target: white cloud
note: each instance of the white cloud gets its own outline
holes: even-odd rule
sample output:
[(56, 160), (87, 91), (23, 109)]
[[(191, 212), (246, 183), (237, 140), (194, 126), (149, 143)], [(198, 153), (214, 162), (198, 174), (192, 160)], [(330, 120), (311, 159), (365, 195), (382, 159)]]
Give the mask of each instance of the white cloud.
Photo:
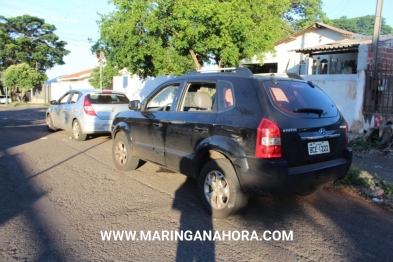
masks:
[(84, 12), (80, 9), (76, 9), (75, 11), (78, 13)]
[(78, 0), (74, 0), (75, 3), (79, 4), (82, 3)]
[(98, 7), (98, 5), (94, 4), (90, 4), (91, 7)]

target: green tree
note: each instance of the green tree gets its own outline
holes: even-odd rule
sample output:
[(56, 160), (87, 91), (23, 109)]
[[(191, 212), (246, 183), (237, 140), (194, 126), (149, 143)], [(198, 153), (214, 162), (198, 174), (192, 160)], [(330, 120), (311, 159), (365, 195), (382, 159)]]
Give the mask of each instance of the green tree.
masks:
[(273, 50), (274, 42), (288, 34), (283, 28), (289, 28), (282, 17), (289, 10), (291, 0), (276, 1), (272, 0), (224, 0), (214, 1), (208, 0), (190, 1), (156, 0), (152, 1), (140, 0), (112, 0), (116, 8), (114, 12), (108, 15), (102, 15), (99, 24), (101, 38), (92, 47), (93, 53), (102, 48), (105, 52), (107, 60), (121, 68), (126, 68), (132, 73), (143, 77), (170, 74), (178, 75), (200, 67), (213, 61), (220, 66), (234, 66), (239, 65), (241, 59), (248, 59), (256, 55), (262, 62), (264, 53)]
[(22, 63), (26, 63), (40, 72), (45, 72), (56, 65), (60, 65), (64, 64), (63, 57), (70, 53), (65, 47), (67, 43), (59, 40), (58, 36), (54, 32), (57, 28), (53, 25), (45, 23), (44, 19), (28, 15), (24, 15), (13, 18), (5, 18), (4, 16), (0, 16), (0, 71), (3, 71), (10, 66)]
[[(103, 89), (113, 89), (113, 77), (119, 75), (119, 71), (117, 67), (116, 67), (108, 65), (102, 67), (102, 85)], [(92, 72), (90, 77), (88, 81), (94, 88), (99, 89), (100, 87), (100, 67), (95, 67)]]
[[(364, 16), (355, 18), (350, 18), (349, 20), (346, 16), (340, 17), (342, 18), (332, 20), (334, 26), (345, 30), (364, 35), (368, 35), (369, 36), (373, 35), (375, 19), (375, 15), (366, 15), (368, 16)], [(393, 32), (393, 28), (390, 26), (386, 24), (386, 19), (382, 17), (381, 25), (381, 29), (380, 34), (383, 35), (388, 34), (392, 34)]]
[(37, 72), (26, 63), (22, 63), (17, 65), (13, 65), (9, 67), (3, 72), (2, 77), (5, 86), (9, 87), (11, 93), (15, 93), (21, 90), (22, 98), (26, 91), (30, 89), (41, 85), (48, 79), (45, 73)]
[(293, 30), (296, 31), (306, 28), (316, 22), (319, 22), (327, 24), (333, 24), (330, 20), (322, 10), (321, 5), (322, 7), (322, 0), (291, 0), (291, 4), (290, 9), (287, 13), (285, 13), (283, 18), (287, 21)]

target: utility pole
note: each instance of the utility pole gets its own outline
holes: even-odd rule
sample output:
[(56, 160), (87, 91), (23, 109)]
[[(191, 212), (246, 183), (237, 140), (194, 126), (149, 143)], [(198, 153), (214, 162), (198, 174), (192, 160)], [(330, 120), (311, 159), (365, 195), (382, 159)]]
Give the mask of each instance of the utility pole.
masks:
[(374, 28), (372, 44), (373, 42), (373, 54), (374, 58), (373, 69), (373, 79), (376, 79), (377, 77), (378, 54), (378, 45), (380, 33), (381, 23), (381, 17), (383, 2), (383, 0), (377, 0), (377, 6), (376, 10)]
[(102, 92), (102, 68), (103, 64), (106, 59), (104, 53), (103, 49), (102, 51), (101, 49), (99, 52), (99, 57), (100, 73), (100, 89)]

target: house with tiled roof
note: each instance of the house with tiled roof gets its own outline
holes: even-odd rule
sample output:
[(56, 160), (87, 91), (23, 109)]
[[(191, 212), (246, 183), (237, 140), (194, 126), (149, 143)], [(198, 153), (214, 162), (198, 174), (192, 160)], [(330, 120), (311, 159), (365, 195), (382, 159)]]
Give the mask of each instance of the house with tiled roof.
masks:
[(93, 69), (89, 69), (85, 70), (68, 75), (63, 76), (57, 79), (58, 82), (80, 82), (85, 83), (89, 79)]
[(357, 36), (362, 36), (358, 34), (321, 23), (317, 22), (302, 30), (296, 32), (291, 35), (280, 40), (275, 43), (274, 53), (266, 53), (263, 65), (259, 65), (260, 61), (256, 60), (256, 56), (252, 59), (247, 61), (243, 61), (243, 65), (250, 68), (255, 73), (278, 73), (291, 72), (301, 74), (307, 74), (312, 65), (312, 61), (309, 61), (307, 54), (301, 54), (294, 51), (295, 49), (304, 48), (320, 45), (327, 44), (346, 39), (350, 39)]
[[(393, 36), (379, 36), (379, 45), (375, 54), (371, 36), (366, 36), (354, 33), (321, 23), (315, 23), (310, 26), (276, 42), (275, 47), (275, 52), (265, 54), (264, 64), (260, 66), (255, 57), (249, 61), (242, 61), (243, 65), (250, 68), (255, 73), (282, 73), (286, 72), (297, 73), (307, 80), (311, 81), (327, 93), (339, 109), (348, 123), (349, 130), (355, 133), (361, 133), (371, 127), (379, 125), (389, 120), (393, 120), (393, 82), (392, 78), (393, 72)], [(374, 71), (378, 70), (376, 76)]]
[(51, 100), (55, 100), (59, 98), (61, 95), (70, 90), (77, 89), (87, 89), (94, 88), (88, 81), (90, 77), (93, 70), (94, 69), (88, 69), (82, 71), (63, 76), (59, 77), (55, 83), (51, 83)]

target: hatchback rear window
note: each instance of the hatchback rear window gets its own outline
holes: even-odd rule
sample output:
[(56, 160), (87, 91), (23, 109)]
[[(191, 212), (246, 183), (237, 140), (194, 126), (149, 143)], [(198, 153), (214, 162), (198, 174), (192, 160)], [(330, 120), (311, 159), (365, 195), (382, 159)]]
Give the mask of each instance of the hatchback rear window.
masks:
[(271, 81), (265, 81), (264, 85), (267, 89), (270, 96), (277, 108), (283, 112), (299, 116), (303, 118), (308, 118), (331, 117), (337, 116), (338, 110), (330, 98), (317, 86), (313, 87), (306, 83), (298, 81), (282, 80), (275, 83)]
[(129, 103), (129, 99), (123, 94), (117, 94), (111, 93), (113, 94), (89, 94), (85, 96), (89, 99), (89, 100), (91, 104), (127, 104)]

